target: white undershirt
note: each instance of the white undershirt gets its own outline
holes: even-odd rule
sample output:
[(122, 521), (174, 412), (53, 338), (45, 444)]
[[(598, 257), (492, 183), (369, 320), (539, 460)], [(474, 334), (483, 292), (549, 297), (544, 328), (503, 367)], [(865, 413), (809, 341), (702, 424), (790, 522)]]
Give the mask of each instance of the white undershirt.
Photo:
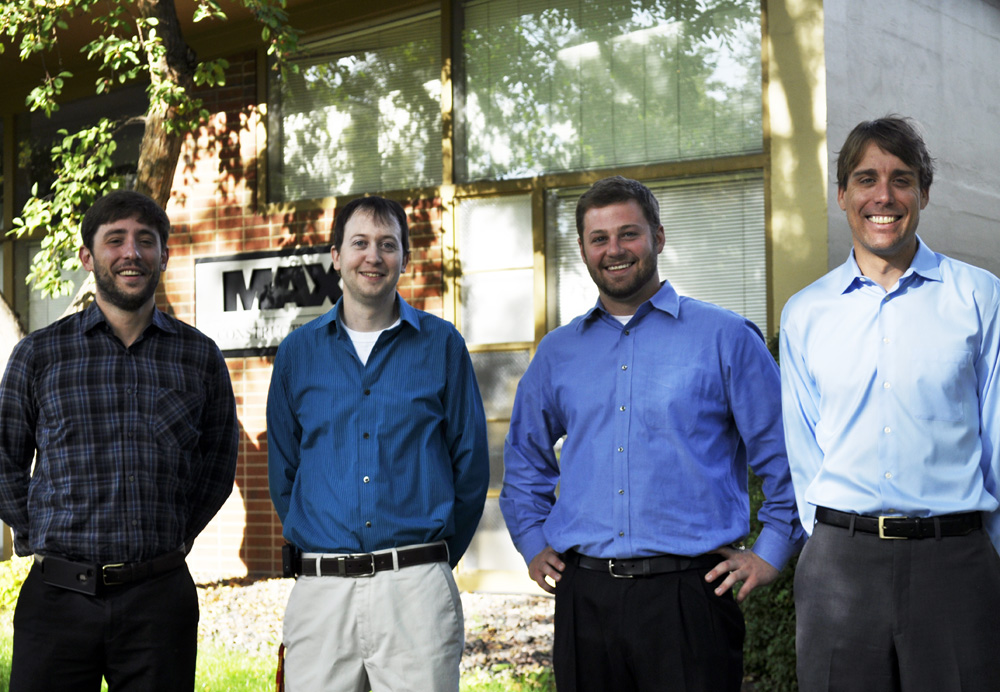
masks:
[(634, 315), (611, 315), (624, 326), (631, 320)]
[(368, 332), (364, 331), (357, 331), (343, 325), (349, 336), (362, 363), (366, 365), (371, 352), (381, 333), (400, 324), (401, 320), (397, 318), (397, 320), (390, 326), (380, 330)]

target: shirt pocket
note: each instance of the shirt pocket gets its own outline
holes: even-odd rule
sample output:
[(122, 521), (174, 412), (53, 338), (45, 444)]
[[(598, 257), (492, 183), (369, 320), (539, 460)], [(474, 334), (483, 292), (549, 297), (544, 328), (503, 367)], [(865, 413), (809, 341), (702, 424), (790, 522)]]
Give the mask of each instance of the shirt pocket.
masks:
[(968, 387), (976, 388), (976, 380), (971, 353), (967, 351), (918, 349), (912, 353), (913, 378), (911, 391), (907, 393), (908, 401), (904, 401), (904, 406), (908, 406), (917, 420), (957, 422), (965, 419), (965, 401), (968, 397)]
[(152, 425), (156, 442), (163, 446), (188, 450), (194, 449), (200, 437), (200, 426), (206, 398), (204, 391), (181, 390), (166, 388), (158, 388), (156, 392), (155, 409), (152, 413)]

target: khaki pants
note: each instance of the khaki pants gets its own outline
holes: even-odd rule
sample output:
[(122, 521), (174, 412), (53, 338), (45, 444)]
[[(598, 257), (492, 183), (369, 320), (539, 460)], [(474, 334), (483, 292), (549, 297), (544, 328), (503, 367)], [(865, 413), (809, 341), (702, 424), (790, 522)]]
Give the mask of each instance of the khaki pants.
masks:
[(303, 576), (298, 578), (289, 598), (284, 620), (285, 670), (286, 692), (456, 692), (459, 688), (459, 665), (464, 645), (464, 622), (460, 597), (448, 563), (440, 562), (381, 572), (369, 577)]

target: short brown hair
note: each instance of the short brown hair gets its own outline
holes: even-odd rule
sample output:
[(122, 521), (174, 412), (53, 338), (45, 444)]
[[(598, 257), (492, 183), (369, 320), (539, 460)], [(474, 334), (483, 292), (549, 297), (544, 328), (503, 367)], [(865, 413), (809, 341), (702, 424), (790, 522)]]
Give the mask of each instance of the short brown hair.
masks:
[(838, 154), (837, 163), (837, 180), (839, 189), (846, 189), (850, 174), (860, 163), (870, 143), (874, 143), (887, 153), (895, 156), (917, 172), (921, 191), (929, 191), (933, 178), (934, 161), (930, 156), (922, 137), (911, 119), (896, 115), (889, 115), (882, 118), (861, 122), (851, 131)]
[(116, 190), (106, 194), (95, 201), (85, 214), (81, 226), (81, 236), (83, 245), (92, 252), (95, 235), (100, 226), (125, 219), (134, 219), (155, 229), (161, 239), (161, 249), (166, 248), (170, 229), (169, 217), (156, 202), (144, 194), (130, 190)]
[(619, 176), (613, 176), (597, 181), (579, 198), (576, 209), (576, 222), (579, 239), (583, 239), (584, 217), (587, 211), (594, 208), (601, 208), (617, 203), (633, 200), (638, 203), (653, 232), (660, 226), (658, 202), (649, 188), (637, 181)]
[(373, 219), (384, 225), (389, 226), (394, 222), (398, 225), (400, 232), (403, 254), (409, 254), (409, 243), (407, 219), (405, 211), (398, 202), (377, 196), (369, 196), (354, 199), (337, 212), (334, 225), (333, 236), (334, 247), (339, 253), (343, 244), (346, 224), (353, 215), (360, 210), (368, 211)]

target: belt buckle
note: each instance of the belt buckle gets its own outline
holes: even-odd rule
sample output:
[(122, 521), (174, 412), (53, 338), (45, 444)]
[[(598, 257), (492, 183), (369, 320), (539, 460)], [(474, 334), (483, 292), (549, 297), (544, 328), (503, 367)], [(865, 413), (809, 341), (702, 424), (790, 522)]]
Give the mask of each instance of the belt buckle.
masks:
[[(343, 576), (348, 576), (352, 578), (365, 578), (374, 576), (375, 572), (375, 558), (374, 554), (369, 553), (367, 554), (356, 554), (338, 558), (342, 570), (343, 568)], [(346, 561), (350, 559), (354, 560), (366, 558), (370, 561), (370, 571), (357, 574), (348, 575), (346, 572)]]
[(120, 585), (126, 583), (122, 581), (109, 581), (106, 569), (124, 568), (125, 563), (115, 563), (113, 564), (106, 564), (101, 567), (102, 581), (105, 586), (111, 586)]
[(908, 518), (904, 515), (880, 515), (878, 518), (878, 524), (879, 530), (878, 534), (880, 539), (889, 540), (906, 540), (908, 536), (889, 536), (885, 535), (885, 525), (884, 523), (885, 519), (900, 518)]
[(633, 579), (634, 575), (621, 574), (617, 574), (614, 570), (614, 565), (615, 561), (613, 558), (608, 560), (608, 569), (609, 573), (613, 578), (624, 579)]

